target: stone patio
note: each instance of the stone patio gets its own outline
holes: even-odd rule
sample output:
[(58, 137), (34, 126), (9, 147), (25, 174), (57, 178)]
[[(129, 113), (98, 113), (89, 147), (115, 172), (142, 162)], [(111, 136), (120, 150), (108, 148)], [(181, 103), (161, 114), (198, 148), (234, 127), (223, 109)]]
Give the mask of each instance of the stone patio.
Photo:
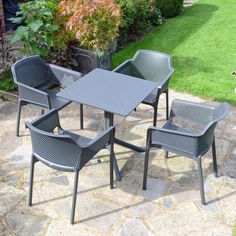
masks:
[[(69, 222), (73, 181), (73, 174), (53, 170), (39, 163), (36, 164), (33, 198), (33, 206), (28, 208), (27, 201), (29, 166), (31, 147), (29, 131), (24, 129), (24, 122), (33, 120), (41, 113), (37, 110), (23, 108), (21, 131), (21, 137), (16, 138), (15, 131), (17, 104), (9, 102), (0, 101), (0, 214), (0, 235), (84, 235), (110, 235), (131, 236), (158, 235), (162, 236), (191, 235), (203, 236), (215, 235), (224, 236), (231, 235), (236, 218), (236, 108), (231, 106), (231, 112), (227, 119), (219, 124), (216, 131), (216, 143), (220, 177), (216, 179), (212, 173), (212, 162), (211, 151), (209, 151), (203, 160), (207, 206), (201, 206), (198, 182), (198, 178), (195, 161), (171, 154), (169, 159), (165, 159), (162, 151), (152, 150), (151, 155), (147, 191), (141, 190), (144, 159), (144, 155), (116, 145), (115, 150), (119, 165), (122, 170), (123, 178), (121, 182), (115, 181), (115, 188), (111, 191), (109, 183), (108, 151), (103, 151), (83, 169), (80, 176), (75, 225), (71, 226)], [(153, 110), (149, 106), (139, 105), (137, 112), (132, 113), (126, 118), (115, 116), (115, 121), (117, 136), (141, 146), (145, 145), (146, 130), (152, 123)], [(79, 127), (79, 105), (73, 103), (59, 113), (63, 127), (77, 133), (94, 137), (103, 127), (103, 112), (94, 108), (85, 107), (85, 130), (81, 131)], [(170, 99), (179, 98), (200, 102), (206, 102), (196, 97), (171, 91)], [(160, 103), (158, 126), (163, 124), (165, 115), (164, 100), (163, 96)], [(207, 101), (212, 104), (218, 103)]]

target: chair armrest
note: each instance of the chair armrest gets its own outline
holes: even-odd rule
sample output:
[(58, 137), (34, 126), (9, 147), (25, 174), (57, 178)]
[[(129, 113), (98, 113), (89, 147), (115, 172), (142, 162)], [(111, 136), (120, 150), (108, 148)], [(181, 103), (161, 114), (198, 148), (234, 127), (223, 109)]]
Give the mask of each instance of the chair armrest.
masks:
[(51, 64), (48, 64), (52, 72), (55, 76), (57, 80), (58, 81), (53, 81), (54, 83), (58, 83), (59, 85), (63, 85), (65, 87), (69, 85), (82, 77), (82, 74), (76, 71), (55, 65)]
[(111, 151), (112, 150), (113, 150), (114, 137), (115, 133), (115, 128), (113, 127), (109, 127), (101, 133), (94, 139), (85, 145), (83, 146), (78, 146), (81, 148), (81, 152), (79, 154), (81, 158), (79, 158), (76, 167), (76, 169), (80, 170), (83, 166), (97, 154), (101, 149), (105, 148), (107, 144), (110, 144), (112, 147)]
[(172, 69), (171, 67), (169, 72), (170, 73), (168, 73), (163, 81), (162, 80), (158, 87), (159, 91), (160, 89), (160, 94), (164, 92), (168, 89), (168, 86), (170, 78), (174, 71), (173, 67)]
[(169, 151), (172, 151), (178, 154), (182, 155), (184, 154), (188, 156), (198, 156), (199, 151), (201, 147), (200, 142), (200, 140), (202, 136), (202, 134), (190, 134), (186, 132), (178, 132), (174, 130), (170, 130), (162, 128), (161, 129), (153, 127), (149, 129), (148, 128), (148, 133), (147, 137), (148, 143), (146, 144), (152, 147), (157, 147), (165, 149)]
[(171, 136), (171, 134), (175, 135), (180, 136), (190, 137), (197, 138), (203, 135), (203, 133), (201, 132), (192, 133), (181, 131), (172, 130), (164, 128), (151, 127), (148, 129), (148, 133), (149, 135), (153, 132), (157, 132), (170, 134)]
[(199, 103), (196, 103), (188, 101), (176, 99), (172, 102), (171, 109), (171, 117), (175, 117), (174, 116), (183, 118), (193, 122), (196, 122), (203, 125), (206, 125), (213, 120), (214, 111), (215, 107), (213, 106), (208, 105)]
[(112, 144), (114, 138), (115, 132), (115, 128), (111, 126), (98, 135), (96, 135), (98, 136), (85, 146), (81, 148), (89, 148), (97, 152), (104, 148), (108, 143), (111, 144)]
[(142, 79), (146, 79), (145, 77), (138, 68), (134, 65), (133, 60), (134, 59), (130, 59), (126, 61), (120, 65), (115, 69), (112, 71), (118, 73), (125, 75), (131, 76)]
[(50, 108), (50, 103), (49, 98), (47, 93), (37, 89), (21, 83), (19, 82), (17, 82), (17, 86), (18, 85), (20, 99), (36, 105), (42, 106), (46, 108)]
[(123, 67), (127, 65), (128, 62), (129, 64), (132, 60), (133, 59), (129, 59), (125, 61), (119, 65), (114, 69), (111, 71), (119, 73), (119, 71), (123, 69)]

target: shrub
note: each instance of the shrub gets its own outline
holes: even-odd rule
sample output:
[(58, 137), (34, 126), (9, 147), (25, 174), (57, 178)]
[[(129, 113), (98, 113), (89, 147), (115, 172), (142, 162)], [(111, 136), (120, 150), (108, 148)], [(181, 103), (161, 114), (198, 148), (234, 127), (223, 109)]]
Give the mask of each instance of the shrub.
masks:
[(25, 22), (25, 26), (18, 27), (14, 34), (12, 39), (12, 43), (19, 41), (22, 41), (24, 45), (23, 53), (28, 55), (37, 54), (41, 56), (48, 57), (50, 49), (54, 46), (54, 33), (58, 30), (58, 26), (53, 24), (54, 15), (53, 15), (56, 10), (58, 6), (56, 0), (51, 1), (49, 0), (36, 0), (25, 3), (21, 4), (21, 10), (17, 14), (18, 17), (11, 19), (15, 23), (19, 23), (23, 21)]
[(128, 33), (130, 30), (131, 25), (133, 25), (137, 14), (137, 9), (136, 11), (135, 5), (133, 0), (116, 0), (116, 2), (120, 5), (122, 10), (122, 14), (121, 23), (119, 31), (119, 40), (123, 42), (128, 40), (129, 36), (128, 37)]
[(58, 14), (59, 21), (64, 24), (66, 31), (61, 33), (68, 34), (66, 38), (61, 38), (61, 42), (64, 41), (63, 43), (64, 45), (72, 40), (79, 42), (79, 45), (85, 49), (105, 51), (109, 48), (111, 41), (115, 39), (118, 35), (118, 31), (120, 23), (121, 18), (120, 13), (120, 6), (112, 0), (73, 0), (75, 1), (67, 0), (63, 0), (59, 6), (60, 8)]
[(178, 15), (182, 12), (183, 8), (183, 0), (158, 0), (156, 1), (156, 5), (160, 10), (161, 12), (163, 17), (168, 18), (170, 18)]
[(133, 37), (135, 34), (135, 37), (143, 35), (146, 32), (153, 26), (155, 26), (162, 23), (161, 15), (159, 10), (156, 6), (156, 0), (117, 0), (115, 1), (121, 5), (122, 13), (122, 20), (120, 28), (120, 32), (119, 41), (122, 44)]
[(161, 14), (159, 10), (156, 6), (156, 1), (160, 1), (158, 0), (136, 0), (135, 3), (135, 8), (137, 13), (133, 23), (134, 24), (130, 26), (137, 31), (145, 32), (151, 28), (151, 26), (160, 24), (162, 22), (161, 18)]
[(159, 0), (150, 0), (149, 13), (149, 20), (153, 26), (156, 26), (162, 24), (162, 18), (160, 9), (157, 7), (157, 3), (155, 3)]
[(150, 6), (151, 8), (150, 1), (148, 0), (138, 0), (134, 1), (134, 6), (136, 10), (136, 13), (134, 21), (132, 25), (131, 26), (131, 30), (139, 33), (144, 32), (150, 28), (151, 26), (150, 15), (152, 14), (150, 11)]

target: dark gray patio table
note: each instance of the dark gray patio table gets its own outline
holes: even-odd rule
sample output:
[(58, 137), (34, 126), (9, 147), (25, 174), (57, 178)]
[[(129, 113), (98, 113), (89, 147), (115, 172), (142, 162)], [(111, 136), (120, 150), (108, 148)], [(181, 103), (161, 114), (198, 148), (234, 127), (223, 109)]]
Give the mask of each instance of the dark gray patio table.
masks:
[[(104, 110), (105, 112), (105, 128), (113, 125), (114, 113), (122, 116), (126, 116), (134, 110), (152, 91), (158, 87), (158, 84), (152, 81), (143, 80), (138, 78), (101, 69), (94, 69), (94, 70), (61, 91), (56, 95), (71, 100), (78, 103), (87, 105)], [(145, 150), (132, 144), (126, 142), (122, 140), (115, 138), (115, 143), (129, 148), (139, 152), (144, 152)], [(114, 159), (114, 166), (117, 179), (120, 180), (121, 176), (115, 157)]]

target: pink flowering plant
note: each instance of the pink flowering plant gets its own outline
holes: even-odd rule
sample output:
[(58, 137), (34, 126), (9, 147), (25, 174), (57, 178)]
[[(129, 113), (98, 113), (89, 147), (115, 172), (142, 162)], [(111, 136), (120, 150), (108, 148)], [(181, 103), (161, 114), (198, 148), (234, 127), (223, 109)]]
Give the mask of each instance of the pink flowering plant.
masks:
[(157, 3), (156, 5), (157, 0), (149, 0), (149, 19), (152, 25), (156, 26), (162, 24), (162, 19), (160, 10), (157, 7)]
[(116, 2), (120, 4), (122, 12), (122, 18), (121, 22), (120, 29), (119, 43), (124, 44), (126, 44), (128, 40), (129, 41), (134, 41), (138, 39), (148, 31), (154, 26), (156, 26), (162, 23), (162, 20), (161, 13), (157, 7), (156, 6), (156, 0), (116, 0)]

